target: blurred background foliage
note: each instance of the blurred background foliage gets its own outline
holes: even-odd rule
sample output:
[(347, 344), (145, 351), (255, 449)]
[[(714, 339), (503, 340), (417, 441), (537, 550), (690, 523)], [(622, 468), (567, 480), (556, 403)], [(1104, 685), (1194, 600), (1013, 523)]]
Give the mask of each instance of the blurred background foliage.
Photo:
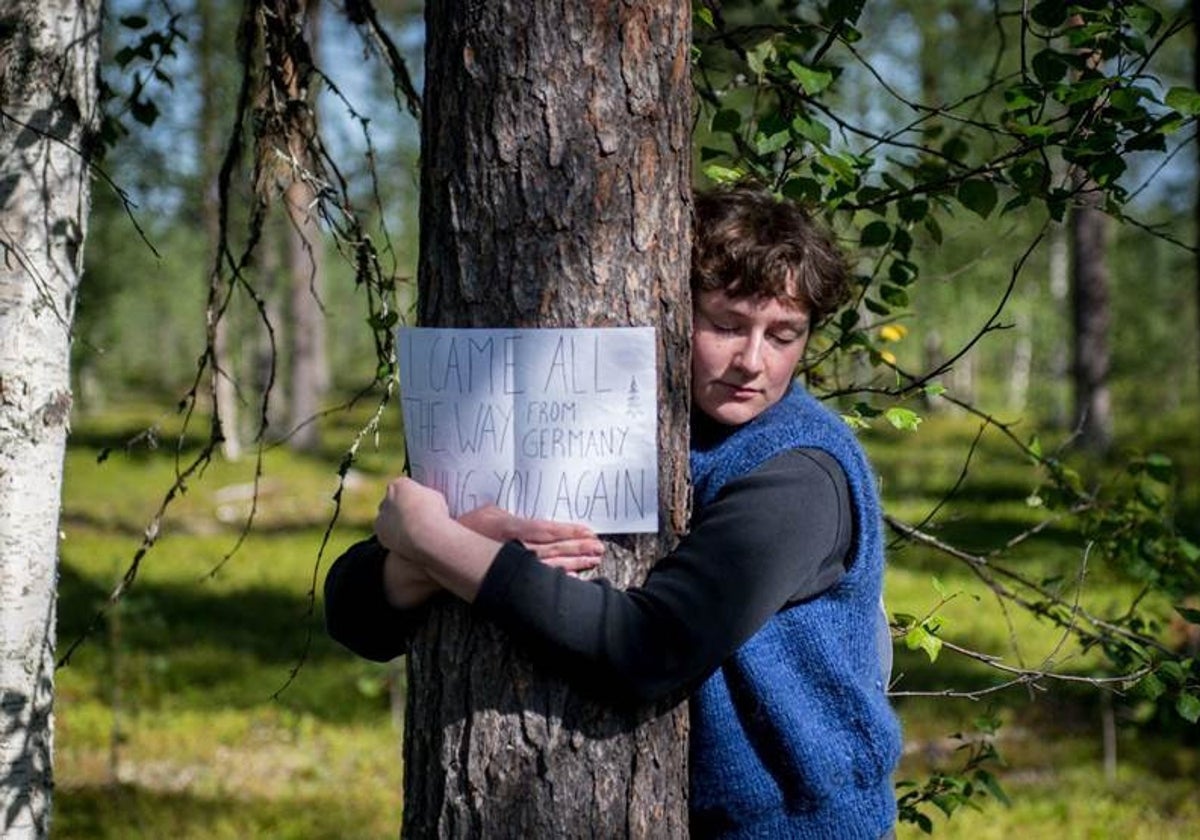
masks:
[[(901, 778), (921, 780), (904, 835), (932, 826), (943, 836), (1189, 837), (1199, 829), (1200, 736), (1185, 698), (1196, 693), (1197, 626), (1175, 607), (1200, 609), (1194, 546), (1200, 539), (1200, 325), (1196, 241), (1197, 174), (1196, 103), (1175, 92), (1194, 85), (1196, 35), (1183, 2), (998, 4), (979, 0), (765, 3), (696, 4), (696, 174), (700, 185), (751, 174), (817, 206), (855, 257), (860, 299), (817, 340), (808, 381), (862, 425), (891, 516), (962, 552), (1001, 560), (1052, 595), (1028, 611), (1008, 607), (970, 564), (929, 542), (896, 538), (891, 547), (887, 606), (897, 617), (897, 700), (908, 738)], [(228, 340), (217, 361), (238, 409), (224, 430), (259, 456), (212, 460), (158, 522), (156, 505), (209, 433), (175, 409), (212, 407), (196, 379), (209, 345), (205, 314), (217, 247), (211, 222), (219, 168), (238, 117), (240, 4), (215, 0), (110, 0), (106, 35), (107, 144), (93, 204), (73, 355), (77, 397), (65, 497), (60, 651), (87, 630), (152, 521), (157, 544), (138, 582), (59, 673), (57, 833), (65, 837), (390, 837), (398, 824), (400, 671), (358, 662), (323, 638), (316, 592), (330, 553), (366, 533), (382, 484), (403, 462), (397, 408), (375, 412), (389, 372), (375, 339), (393, 325), (362, 281), (361, 248), (327, 223), (310, 246), (322, 253), (319, 307), (328, 374), (319, 394), (318, 436), (300, 447), (284, 405), (293, 397), (297, 287), (315, 289), (312, 266), (296, 271), (289, 242), (297, 223), (274, 205), (224, 314)], [(345, 181), (311, 197), (358, 217), (371, 242), (392, 311), (411, 312), (418, 198), (416, 122), (357, 1), (312, 0), (316, 121)], [(1117, 126), (1081, 165), (1101, 183), (1106, 213), (1112, 441), (1089, 450), (1079, 437), (1072, 355), (1070, 212), (1084, 192), (1071, 190), (1063, 125)], [(1055, 101), (1055, 88), (1086, 75), (1089, 43), (1073, 43), (1069, 14), (1080, 14), (1121, 42), (1101, 74), (1120, 81), (1089, 99)], [(419, 3), (378, 0), (373, 6), (419, 89), (423, 27)], [(226, 229), (235, 253), (249, 245), (257, 171), (248, 148), (232, 172)], [(1062, 603), (1106, 618), (1163, 646), (1144, 654), (1062, 629)], [(1001, 656), (1012, 667), (1060, 671), (1080, 682), (1023, 681), (1000, 693), (995, 669), (950, 647)], [(1138, 86), (1147, 91), (1098, 117), (1088, 103)], [(1099, 691), (1089, 681), (1142, 671), (1149, 662), (1155, 677)], [(270, 370), (276, 382), (265, 410), (258, 409)]]

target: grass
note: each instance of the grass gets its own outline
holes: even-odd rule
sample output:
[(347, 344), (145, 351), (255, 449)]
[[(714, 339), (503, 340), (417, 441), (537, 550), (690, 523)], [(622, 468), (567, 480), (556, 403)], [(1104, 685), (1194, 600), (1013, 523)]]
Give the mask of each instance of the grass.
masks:
[[(379, 450), (365, 451), (343, 496), (341, 516), (319, 567), (317, 553), (333, 507), (338, 450), (300, 458), (275, 448), (266, 453), (254, 530), (227, 562), (250, 506), (254, 459), (232, 465), (216, 459), (172, 506), (134, 587), (58, 673), (55, 836), (62, 838), (394, 838), (401, 806), (400, 732), (394, 710), (404, 695), (400, 670), (359, 661), (324, 637), (315, 589), (331, 556), (367, 532), (383, 483), (395, 468), (396, 428), (387, 427)], [(957, 766), (956, 732), (971, 733), (984, 712), (1003, 722), (996, 742), (1004, 764), (994, 768), (1013, 804), (959, 810), (948, 820), (933, 809), (937, 836), (982, 839), (1022, 832), (1029, 837), (1183, 837), (1200, 835), (1200, 740), (1195, 727), (1154, 724), (1145, 705), (1119, 699), (1114, 705), (1119, 727), (1116, 778), (1105, 778), (1100, 732), (1104, 706), (1094, 691), (1060, 685), (1048, 693), (1014, 689), (982, 701), (905, 696), (896, 701), (907, 732), (901, 779)], [(60, 592), (60, 653), (85, 630), (128, 563), (175, 470), (169, 447), (125, 449), (123, 443), (147, 418), (129, 409), (77, 420), (67, 464)], [(946, 638), (1017, 662), (1037, 664), (1048, 658), (1076, 672), (1095, 667), (1097, 659), (1063, 642), (1058, 631), (1019, 611), (1006, 615), (966, 565), (919, 546), (895, 544), (890, 551), (888, 609), (921, 615), (938, 608)], [(981, 439), (966, 480), (927, 528), (941, 538), (983, 551), (1030, 526), (1041, 513), (1024, 502), (1034, 486), (1029, 470), (991, 433)], [(917, 434), (873, 432), (868, 442), (882, 478), (889, 511), (906, 521), (921, 521), (955, 482), (977, 427), (932, 417)], [(944, 650), (936, 662), (898, 645), (898, 691), (979, 688), (996, 680), (979, 664)], [(1010, 560), (1025, 574), (1075, 581), (1080, 552), (1066, 527), (1049, 528)], [(1134, 594), (1130, 585), (1094, 567), (1082, 602), (1103, 613)], [(1182, 495), (1191, 494), (1200, 465), (1187, 460), (1200, 450), (1187, 423), (1168, 424), (1171, 446), (1181, 446)], [(348, 441), (355, 417), (332, 417), (329, 440)], [(900, 838), (919, 835), (912, 827), (901, 827)], [(163, 441), (173, 440), (179, 430), (164, 429)]]

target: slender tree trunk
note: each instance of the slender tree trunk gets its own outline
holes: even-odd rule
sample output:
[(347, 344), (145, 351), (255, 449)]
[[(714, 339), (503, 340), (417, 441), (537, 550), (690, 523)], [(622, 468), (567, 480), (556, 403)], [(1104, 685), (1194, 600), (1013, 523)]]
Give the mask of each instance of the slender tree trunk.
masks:
[(1072, 251), (1073, 376), (1075, 397), (1075, 421), (1083, 446), (1097, 453), (1106, 453), (1112, 442), (1112, 419), (1108, 377), (1110, 365), (1109, 333), (1111, 317), (1109, 281), (1107, 262), (1108, 236), (1108, 218), (1098, 206), (1102, 195), (1086, 183), (1080, 194), (1080, 204), (1072, 211), (1070, 220)]
[[(539, 0), (499, 0), (484, 4), (449, 0), (427, 4), (426, 84), (423, 125), (419, 321), (430, 326), (581, 326), (654, 325), (658, 341), (660, 534), (612, 539), (602, 572), (620, 586), (637, 582), (682, 530), (687, 510), (686, 459), (690, 317), (688, 292), (690, 184), (690, 7), (685, 1), (563, 4)], [(409, 655), (409, 702), (406, 718), (405, 837), (678, 837), (686, 835), (686, 710), (619, 714), (586, 700), (532, 666), (494, 627), (474, 621), (465, 608), (448, 606), (435, 612)]]
[[(1052, 303), (1054, 318), (1065, 325), (1068, 320), (1068, 298), (1070, 290), (1070, 249), (1068, 233), (1062, 226), (1057, 226), (1051, 231), (1048, 258), (1048, 288)], [(1071, 419), (1071, 401), (1074, 389), (1067, 384), (1070, 379), (1070, 351), (1065, 329), (1053, 331), (1051, 338), (1052, 346), (1050, 352), (1050, 377), (1053, 387), (1052, 417), (1054, 425), (1061, 428), (1069, 426)]]
[[(201, 221), (207, 242), (210, 266), (217, 265), (220, 237), (220, 204), (218, 176), (222, 153), (222, 127), (219, 123), (220, 115), (219, 75), (222, 62), (218, 11), (213, 0), (197, 0), (196, 11), (199, 27), (198, 49), (199, 103), (198, 128), (202, 185)], [(232, 461), (240, 459), (242, 451), (242, 434), (237, 390), (235, 382), (237, 366), (235, 359), (232, 313), (228, 311), (215, 325), (213, 354), (215, 363), (223, 373), (217, 377), (215, 388), (216, 407), (223, 434), (221, 446), (223, 457)]]
[[(289, 221), (288, 246), (288, 268), (291, 293), (290, 418), (291, 434), (288, 444), (296, 451), (312, 451), (320, 445), (319, 425), (315, 420), (329, 380), (323, 305), (324, 265), (321, 231), (316, 219), (315, 190), (302, 176), (312, 168), (306, 140), (315, 131), (310, 122), (309, 133), (296, 132), (289, 140), (289, 151), (292, 157), (292, 177), (283, 197)], [(294, 102), (305, 103), (310, 121), (316, 119), (315, 100), (309, 87), (309, 69), (290, 63), (285, 75), (288, 81), (288, 93)], [(317, 49), (319, 0), (297, 0), (297, 18), (308, 26), (308, 50), (314, 55)]]
[[(1072, 174), (1077, 200), (1069, 219), (1071, 242), (1072, 369), (1074, 392), (1074, 422), (1084, 447), (1098, 454), (1106, 454), (1112, 443), (1112, 419), (1108, 377), (1110, 366), (1109, 332), (1111, 319), (1110, 284), (1107, 262), (1108, 240), (1108, 218), (1101, 208), (1105, 194), (1084, 170), (1077, 168)], [(1084, 50), (1080, 53), (1089, 68), (1096, 68), (1102, 59), (1098, 53)], [(1068, 21), (1069, 26), (1081, 25), (1081, 16), (1073, 15)]]
[(69, 381), (70, 332), (80, 276), (90, 194), (85, 155), (95, 141), (100, 14), (100, 0), (10, 0), (0, 12), (0, 31), (5, 32), (0, 58), (0, 477), (0, 743), (0, 835), (10, 840), (47, 836), (52, 792), (53, 688), (58, 528), (63, 460), (72, 399)]

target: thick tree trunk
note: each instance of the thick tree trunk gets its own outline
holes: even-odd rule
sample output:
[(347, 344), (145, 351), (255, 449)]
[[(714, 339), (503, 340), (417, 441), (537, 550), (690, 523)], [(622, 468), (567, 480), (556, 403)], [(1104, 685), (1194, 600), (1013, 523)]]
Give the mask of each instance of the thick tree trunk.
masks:
[(1112, 417), (1108, 378), (1110, 366), (1109, 332), (1111, 317), (1109, 278), (1107, 264), (1108, 218), (1098, 206), (1102, 194), (1091, 185), (1085, 185), (1078, 205), (1071, 214), (1073, 349), (1073, 373), (1075, 400), (1075, 421), (1083, 446), (1097, 453), (1106, 453), (1112, 442)]
[(80, 274), (90, 192), (84, 155), (95, 139), (100, 0), (12, 0), (0, 12), (0, 30), (5, 33), (0, 59), (0, 292), (0, 711), (0, 836), (17, 840), (48, 835), (52, 784), (52, 716), (58, 527), (62, 470), (71, 399), (68, 371), (71, 326)]
[[(689, 4), (654, 2), (571, 4), (518, 0), (479, 4), (456, 0), (427, 4), (427, 54), (423, 136), (419, 321), (430, 326), (656, 326), (659, 358), (660, 534), (612, 539), (602, 572), (620, 586), (637, 582), (683, 528), (687, 507), (686, 460), (690, 318), (688, 293), (690, 186)], [(686, 710), (618, 714), (588, 701), (534, 667), (493, 627), (475, 622), (464, 608), (447, 607), (433, 615), (408, 658), (410, 695), (406, 723), (405, 837), (677, 837), (686, 835)]]

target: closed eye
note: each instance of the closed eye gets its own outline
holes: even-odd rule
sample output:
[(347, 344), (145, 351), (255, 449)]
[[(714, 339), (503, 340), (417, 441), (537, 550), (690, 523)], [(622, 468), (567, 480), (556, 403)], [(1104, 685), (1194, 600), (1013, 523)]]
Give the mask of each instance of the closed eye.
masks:
[(802, 333), (788, 332), (786, 333), (771, 333), (769, 338), (776, 343), (784, 346), (791, 345), (803, 339), (804, 335)]

